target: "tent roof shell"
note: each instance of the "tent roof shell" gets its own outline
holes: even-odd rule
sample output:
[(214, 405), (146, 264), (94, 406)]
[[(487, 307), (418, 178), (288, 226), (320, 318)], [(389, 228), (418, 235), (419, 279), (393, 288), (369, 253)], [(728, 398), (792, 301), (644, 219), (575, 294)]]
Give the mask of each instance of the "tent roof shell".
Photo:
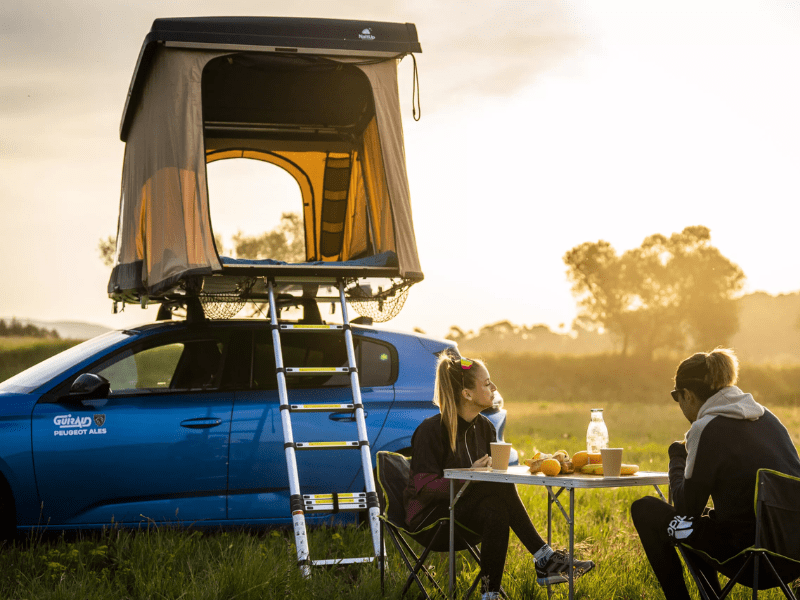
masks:
[(290, 54), (303, 53), (325, 56), (343, 56), (384, 58), (422, 51), (414, 24), (330, 19), (267, 17), (193, 17), (189, 18), (161, 18), (154, 21), (151, 30), (145, 38), (131, 80), (120, 126), (120, 139), (126, 142), (130, 125), (156, 46), (160, 44), (177, 47), (228, 51), (243, 51), (252, 50)]
[[(180, 75), (179, 71), (165, 77), (162, 61), (165, 52), (186, 57), (202, 66), (209, 57), (238, 53), (291, 58), (327, 59), (344, 64), (352, 63), (378, 81), (373, 83), (373, 94), (377, 94), (384, 109), (378, 115), (380, 140), (373, 135), (372, 147), (377, 148), (378, 156), (388, 151), (393, 158), (383, 164), (387, 179), (379, 193), (385, 195), (390, 180), (389, 204), (384, 212), (395, 229), (389, 249), (397, 252), (399, 264), (391, 268), (360, 265), (356, 268), (328, 263), (319, 268), (313, 263), (246, 268), (250, 275), (311, 275), (319, 269), (319, 275), (342, 277), (401, 277), (407, 282), (422, 281), (411, 219), (397, 91), (396, 75), (379, 74), (407, 53), (420, 51), (415, 25), (360, 21), (257, 17), (208, 17), (202, 18), (157, 19), (142, 46), (126, 100), (120, 134), (127, 147), (125, 165), (129, 164), (128, 149), (138, 148), (151, 158), (161, 152), (150, 152), (151, 138), (148, 132), (157, 130), (165, 132), (186, 126), (162, 113), (157, 123), (139, 123), (141, 111), (145, 106), (153, 107), (153, 93), (162, 94)], [(151, 211), (141, 211), (136, 198), (148, 190), (154, 170), (151, 165), (145, 167), (145, 178), (126, 187), (124, 170), (116, 264), (109, 283), (109, 296), (126, 301), (138, 301), (142, 295), (168, 293), (171, 278), (151, 277), (150, 265), (145, 280), (137, 270), (142, 268), (142, 258), (128, 256), (142, 240), (133, 230), (122, 236), (123, 207), (130, 204), (142, 224)], [(220, 274), (219, 258), (213, 247), (205, 248), (206, 261), (190, 261), (189, 267), (200, 265), (197, 269), (184, 268), (175, 276), (181, 278), (192, 273), (239, 275), (243, 267), (224, 266)], [(201, 234), (209, 233), (205, 201), (193, 208), (203, 223)], [(197, 165), (192, 167), (197, 174), (204, 173), (203, 144), (195, 144)], [(194, 114), (189, 130), (201, 131)], [(171, 98), (176, 107), (184, 106), (183, 98)], [(163, 249), (157, 249), (147, 257), (162, 256)], [(160, 79), (155, 88), (151, 87), (155, 72)], [(205, 184), (201, 182), (198, 199), (204, 194)], [(120, 243), (121, 235), (127, 242)]]

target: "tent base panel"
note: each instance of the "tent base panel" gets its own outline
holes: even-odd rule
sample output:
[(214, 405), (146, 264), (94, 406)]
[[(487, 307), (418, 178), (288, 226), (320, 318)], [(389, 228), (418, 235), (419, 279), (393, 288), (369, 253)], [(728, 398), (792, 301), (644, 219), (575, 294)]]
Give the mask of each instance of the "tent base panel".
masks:
[(200, 298), (207, 301), (216, 299), (220, 302), (263, 302), (266, 298), (266, 281), (272, 278), (278, 289), (278, 293), (312, 298), (318, 301), (338, 300), (337, 282), (342, 279), (348, 281), (346, 294), (352, 301), (387, 300), (423, 279), (422, 273), (400, 275), (396, 257), (392, 251), (378, 255), (350, 261), (336, 262), (286, 263), (270, 259), (259, 260), (220, 258), (222, 269), (210, 274), (194, 274), (178, 280), (170, 287), (151, 294), (142, 287), (109, 291), (109, 297), (116, 302), (146, 306), (150, 304), (185, 305), (190, 298)]

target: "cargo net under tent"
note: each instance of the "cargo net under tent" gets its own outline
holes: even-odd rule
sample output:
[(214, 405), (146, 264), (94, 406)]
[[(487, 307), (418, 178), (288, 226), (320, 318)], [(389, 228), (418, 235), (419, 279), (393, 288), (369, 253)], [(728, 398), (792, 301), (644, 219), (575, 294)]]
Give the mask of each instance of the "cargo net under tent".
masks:
[[(386, 321), (400, 311), (411, 286), (422, 279), (412, 221), (397, 81), (397, 65), (404, 55), (421, 51), (413, 25), (317, 19), (200, 17), (156, 20), (140, 52), (123, 115), (120, 136), (126, 142), (115, 261), (107, 291), (114, 302), (176, 306), (197, 297), (209, 317), (233, 317), (247, 302), (265, 302), (265, 279), (275, 280), (279, 293), (324, 301), (332, 288), (324, 282), (345, 279), (347, 297), (356, 311), (377, 321)], [(206, 164), (219, 160), (261, 160), (281, 168), (292, 176), (300, 189), (305, 261), (294, 264), (269, 258), (254, 260), (219, 256), (211, 223)]]

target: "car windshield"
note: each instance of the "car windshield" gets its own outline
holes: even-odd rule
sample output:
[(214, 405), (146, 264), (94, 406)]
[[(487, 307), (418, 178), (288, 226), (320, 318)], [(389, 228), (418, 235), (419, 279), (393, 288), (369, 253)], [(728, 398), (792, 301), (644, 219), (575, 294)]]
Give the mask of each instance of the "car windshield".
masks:
[(0, 383), (0, 392), (21, 393), (29, 393), (70, 367), (81, 362), (102, 351), (126, 339), (135, 332), (129, 331), (112, 331), (79, 344), (41, 362)]

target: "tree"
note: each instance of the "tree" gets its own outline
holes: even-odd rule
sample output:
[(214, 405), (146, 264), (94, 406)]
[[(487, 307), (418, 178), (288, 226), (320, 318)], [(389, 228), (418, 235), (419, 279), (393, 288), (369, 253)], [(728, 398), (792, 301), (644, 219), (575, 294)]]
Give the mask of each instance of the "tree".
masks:
[(458, 343), (468, 338), (468, 333), (464, 331), (459, 327), (453, 324), (444, 338)]
[(107, 238), (100, 238), (98, 245), (98, 250), (101, 260), (106, 267), (112, 267), (116, 251), (116, 237), (112, 236), (108, 236)]
[[(273, 229), (257, 236), (246, 236), (240, 231), (233, 236), (234, 252), (237, 258), (262, 259), (268, 258), (288, 262), (300, 262), (305, 260), (305, 249), (303, 223), (299, 214), (293, 213), (283, 213), (279, 224)], [(98, 249), (102, 262), (109, 267), (113, 266), (114, 257), (116, 252), (116, 239), (113, 235), (99, 240)], [(215, 242), (217, 251), (221, 256), (224, 252), (221, 235), (215, 234)]]
[(657, 233), (646, 238), (640, 246), (619, 255), (607, 241), (587, 242), (571, 249), (564, 256), (573, 293), (579, 306), (578, 324), (590, 330), (602, 328), (619, 337), (623, 356), (631, 349), (650, 357), (658, 349), (710, 348), (727, 342), (738, 329), (738, 315), (734, 297), (742, 288), (745, 277), (741, 269), (721, 254), (710, 242), (710, 230), (703, 226), (692, 226), (668, 237)]
[(234, 249), (237, 257), (253, 259), (270, 259), (288, 262), (300, 262), (306, 260), (303, 221), (298, 213), (283, 213), (279, 225), (270, 231), (257, 236), (246, 236), (240, 231), (233, 236)]

